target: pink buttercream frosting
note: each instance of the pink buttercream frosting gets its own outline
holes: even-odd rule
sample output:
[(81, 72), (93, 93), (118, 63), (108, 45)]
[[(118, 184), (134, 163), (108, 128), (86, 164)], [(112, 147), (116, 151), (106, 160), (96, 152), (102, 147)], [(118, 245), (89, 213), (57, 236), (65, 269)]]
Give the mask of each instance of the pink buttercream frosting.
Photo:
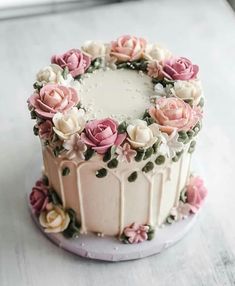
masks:
[(49, 140), (51, 137), (53, 133), (53, 127), (52, 129), (53, 125), (52, 122), (49, 120), (47, 120), (38, 125), (39, 133), (40, 138), (45, 140)]
[(110, 147), (114, 145), (119, 146), (124, 141), (126, 137), (126, 133), (120, 134), (118, 134), (117, 130), (118, 124), (117, 122), (109, 118), (105, 118), (107, 119), (97, 120), (93, 120), (87, 123), (85, 127), (85, 132), (81, 134), (81, 138), (84, 142), (86, 144), (89, 146), (98, 153), (100, 154), (104, 154), (108, 149)]
[(190, 108), (192, 107), (182, 100), (175, 97), (166, 98), (162, 97), (156, 100), (156, 107), (150, 107), (149, 112), (150, 116), (159, 124), (161, 131), (170, 134), (175, 130), (180, 131), (187, 131), (191, 129), (199, 120), (202, 116), (201, 110), (197, 107)]
[(142, 242), (147, 240), (148, 238), (148, 236), (149, 226), (141, 224), (135, 223), (133, 223), (133, 224), (125, 228), (123, 233), (128, 239), (129, 243), (134, 244)]
[(38, 180), (35, 184), (35, 186), (33, 187), (29, 197), (31, 206), (36, 213), (40, 213), (45, 210), (46, 210), (46, 207), (49, 201), (48, 192), (48, 188), (44, 183), (42, 180)]
[(73, 88), (57, 84), (48, 84), (41, 88), (40, 92), (35, 92), (28, 100), (30, 106), (34, 108), (37, 115), (43, 118), (52, 118), (55, 114), (55, 113), (59, 112), (63, 113), (69, 110), (73, 107), (77, 105), (79, 101), (79, 98), (75, 89)]
[(196, 213), (201, 206), (205, 199), (205, 196), (206, 198), (208, 192), (204, 184), (203, 180), (199, 177), (191, 177), (187, 186), (186, 185), (186, 190), (187, 202), (191, 207), (191, 211), (194, 213)]
[(167, 78), (173, 80), (186, 80), (195, 79), (199, 70), (199, 66), (192, 64), (192, 62), (188, 59), (183, 57), (177, 58), (173, 58), (165, 60), (162, 64), (162, 74)]
[(111, 47), (111, 51), (110, 55), (114, 57), (119, 61), (132, 61), (140, 59), (143, 55), (147, 44), (145, 39), (141, 38), (136, 38), (138, 37), (127, 35), (126, 35), (119, 37), (117, 40), (112, 42)]
[(88, 55), (82, 52), (78, 49), (72, 49), (61, 55), (56, 55), (52, 56), (51, 60), (51, 64), (52, 63), (56, 64), (63, 68), (67, 67), (70, 73), (73, 77), (75, 77), (84, 73), (89, 67), (91, 63), (91, 57)]

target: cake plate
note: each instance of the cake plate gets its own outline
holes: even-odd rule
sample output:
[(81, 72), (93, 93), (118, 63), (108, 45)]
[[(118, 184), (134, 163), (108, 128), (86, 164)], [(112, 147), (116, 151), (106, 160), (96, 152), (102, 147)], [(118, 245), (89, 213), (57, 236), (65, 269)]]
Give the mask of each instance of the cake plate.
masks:
[[(31, 215), (36, 225), (48, 239), (60, 247), (70, 252), (80, 256), (92, 259), (107, 261), (121, 261), (138, 259), (160, 253), (164, 250), (171, 246), (184, 237), (185, 235), (191, 228), (196, 221), (197, 215), (191, 215), (187, 218), (170, 225), (168, 224), (156, 229), (155, 236), (152, 240), (137, 244), (124, 244), (115, 237), (103, 236), (105, 237), (99, 237), (94, 234), (80, 235), (76, 238), (69, 239), (64, 237), (62, 234), (45, 233), (38, 221), (38, 217), (34, 214), (27, 199)], [(33, 164), (30, 164), (29, 172), (26, 178), (26, 188), (29, 194), (34, 183), (39, 176), (38, 166), (40, 166), (41, 159), (35, 157)]]

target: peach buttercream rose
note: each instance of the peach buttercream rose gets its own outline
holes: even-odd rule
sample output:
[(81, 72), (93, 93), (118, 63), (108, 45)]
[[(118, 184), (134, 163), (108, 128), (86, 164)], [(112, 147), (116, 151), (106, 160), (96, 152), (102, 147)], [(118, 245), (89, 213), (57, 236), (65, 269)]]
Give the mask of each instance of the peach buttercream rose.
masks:
[(146, 40), (142, 38), (138, 38), (134, 36), (126, 35), (119, 37), (116, 41), (112, 42), (111, 47), (111, 51), (110, 55), (115, 58), (119, 61), (133, 61), (142, 58), (146, 47)]
[(47, 205), (47, 210), (42, 212), (41, 213), (39, 217), (39, 222), (42, 227), (43, 227), (45, 232), (48, 233), (58, 233), (63, 231), (68, 227), (70, 220), (70, 218), (67, 212), (63, 210), (60, 206), (52, 205), (51, 203)]
[(199, 120), (202, 116), (201, 110), (196, 107), (191, 108), (190, 105), (179, 99), (174, 97), (167, 98), (163, 97), (156, 100), (156, 107), (150, 107), (149, 112), (150, 116), (154, 119), (159, 126), (161, 131), (170, 134), (175, 130), (179, 131), (184, 130), (182, 131), (187, 131), (191, 129)]
[(73, 77), (75, 77), (84, 73), (89, 67), (91, 63), (91, 60), (90, 56), (82, 52), (78, 49), (72, 49), (61, 55), (56, 55), (52, 56), (51, 61), (51, 63), (56, 64), (63, 68), (67, 67), (70, 73)]
[(28, 100), (29, 106), (34, 108), (37, 115), (43, 118), (52, 118), (55, 114), (55, 113), (59, 112), (63, 113), (69, 110), (73, 107), (77, 105), (79, 101), (79, 98), (75, 89), (57, 84), (48, 84), (41, 88), (40, 92), (35, 92)]
[(59, 112), (55, 114), (52, 120), (53, 120), (54, 125), (53, 129), (56, 134), (63, 140), (68, 140), (71, 136), (72, 135), (76, 133), (80, 133), (83, 131), (86, 122), (84, 118), (85, 112), (83, 109), (79, 109), (79, 110), (75, 107), (68, 111), (67, 113), (63, 114)]

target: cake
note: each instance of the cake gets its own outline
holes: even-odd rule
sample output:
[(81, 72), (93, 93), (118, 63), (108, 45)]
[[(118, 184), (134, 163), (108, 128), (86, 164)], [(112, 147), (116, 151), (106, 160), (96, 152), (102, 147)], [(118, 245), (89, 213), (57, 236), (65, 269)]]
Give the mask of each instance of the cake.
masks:
[(118, 242), (127, 244), (148, 243), (161, 232), (161, 226), (182, 220), (194, 215), (200, 208), (206, 196), (207, 192), (200, 177), (192, 175), (190, 171), (191, 158), (201, 126), (203, 111), (203, 96), (201, 84), (198, 78), (198, 66), (185, 57), (173, 56), (171, 52), (158, 44), (150, 44), (145, 39), (126, 35), (108, 43), (89, 41), (84, 43), (80, 49), (72, 49), (62, 54), (52, 56), (51, 63), (37, 73), (33, 93), (28, 100), (28, 105), (32, 119), (36, 120), (33, 130), (35, 135), (40, 137), (44, 167), (42, 177), (35, 183), (29, 197), (30, 205), (42, 229), (47, 233), (62, 233), (67, 239), (96, 233), (98, 239), (108, 236), (116, 237)]

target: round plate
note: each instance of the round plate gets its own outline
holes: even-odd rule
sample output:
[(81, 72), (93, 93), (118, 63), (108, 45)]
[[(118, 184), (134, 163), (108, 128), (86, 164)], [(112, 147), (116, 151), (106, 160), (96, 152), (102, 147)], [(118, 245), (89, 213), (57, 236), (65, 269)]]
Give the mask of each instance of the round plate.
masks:
[(30, 209), (32, 217), (36, 224), (45, 236), (46, 236), (54, 243), (60, 247), (79, 256), (106, 261), (121, 261), (138, 259), (159, 253), (176, 243), (179, 240), (190, 230), (196, 219), (196, 215), (192, 215), (186, 219), (175, 223), (171, 225), (164, 225), (164, 227), (156, 229), (155, 236), (152, 240), (137, 244), (124, 244), (115, 237), (103, 236), (105, 237), (99, 237), (94, 234), (80, 235), (76, 238), (70, 239), (65, 238), (62, 234), (45, 233), (43, 229), (39, 224), (37, 216)]

